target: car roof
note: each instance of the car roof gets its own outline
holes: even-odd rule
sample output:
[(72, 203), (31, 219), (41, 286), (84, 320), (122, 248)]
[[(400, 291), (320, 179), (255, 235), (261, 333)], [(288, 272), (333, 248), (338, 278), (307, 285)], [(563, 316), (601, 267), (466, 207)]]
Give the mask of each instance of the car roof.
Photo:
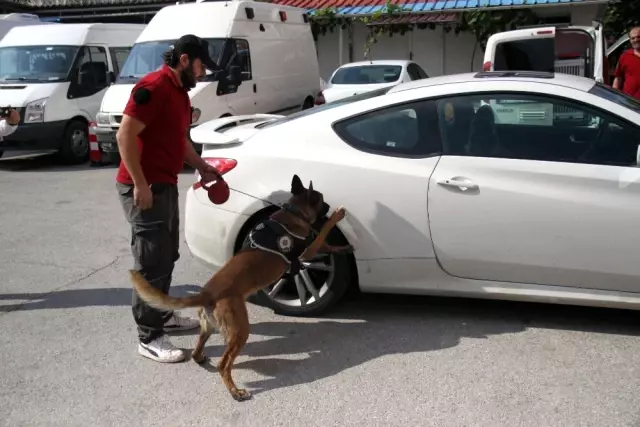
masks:
[(372, 60), (370, 61), (361, 61), (353, 62), (341, 65), (339, 68), (345, 68), (358, 66), (375, 65), (404, 65), (414, 62), (409, 60)]
[(454, 74), (427, 78), (399, 84), (392, 88), (388, 93), (393, 93), (402, 91), (429, 87), (437, 85), (466, 83), (471, 82), (479, 84), (486, 82), (502, 81), (528, 83), (543, 83), (564, 86), (586, 92), (590, 90), (595, 84), (595, 80), (588, 78), (578, 76), (559, 73), (529, 72), (501, 71), (495, 71), (491, 72), (481, 72)]

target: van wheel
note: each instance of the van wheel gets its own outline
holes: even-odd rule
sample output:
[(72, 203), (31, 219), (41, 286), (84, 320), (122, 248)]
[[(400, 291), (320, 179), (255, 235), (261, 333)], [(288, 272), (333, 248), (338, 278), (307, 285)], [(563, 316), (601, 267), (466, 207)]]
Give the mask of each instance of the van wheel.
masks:
[(313, 107), (314, 105), (314, 101), (312, 98), (308, 97), (309, 98), (306, 98), (303, 104), (302, 109), (303, 110), (309, 109)]
[(75, 120), (70, 122), (65, 131), (59, 155), (60, 161), (66, 164), (80, 164), (86, 162), (89, 156), (88, 127), (86, 123), (78, 120)]

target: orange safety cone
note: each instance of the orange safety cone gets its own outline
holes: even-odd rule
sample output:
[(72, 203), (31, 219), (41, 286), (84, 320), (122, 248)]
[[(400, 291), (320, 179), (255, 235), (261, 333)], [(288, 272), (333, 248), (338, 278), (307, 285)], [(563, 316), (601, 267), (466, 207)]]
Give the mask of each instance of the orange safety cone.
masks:
[(88, 129), (89, 151), (89, 157), (91, 164), (98, 165), (102, 164), (102, 154), (99, 147), (95, 130), (97, 123), (92, 121), (93, 122), (89, 122)]

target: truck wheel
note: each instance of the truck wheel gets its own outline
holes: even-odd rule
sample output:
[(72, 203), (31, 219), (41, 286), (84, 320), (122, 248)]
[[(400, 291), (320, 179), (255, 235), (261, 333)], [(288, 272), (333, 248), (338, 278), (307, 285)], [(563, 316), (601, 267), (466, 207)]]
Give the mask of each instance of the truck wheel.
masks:
[(80, 164), (86, 162), (89, 156), (88, 126), (85, 122), (78, 120), (74, 120), (69, 123), (64, 134), (60, 151), (59, 156), (61, 162), (67, 164)]

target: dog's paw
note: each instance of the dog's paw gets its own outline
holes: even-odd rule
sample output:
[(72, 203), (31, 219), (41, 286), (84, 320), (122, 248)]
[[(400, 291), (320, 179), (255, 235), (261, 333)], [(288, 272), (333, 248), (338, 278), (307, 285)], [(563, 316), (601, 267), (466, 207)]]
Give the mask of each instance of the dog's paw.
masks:
[(237, 389), (233, 394), (232, 392), (232, 396), (236, 401), (240, 402), (248, 400), (252, 398), (252, 395), (245, 389)]
[(207, 361), (207, 357), (202, 353), (198, 354), (193, 353), (192, 356), (192, 358), (196, 363), (201, 364), (205, 363)]

